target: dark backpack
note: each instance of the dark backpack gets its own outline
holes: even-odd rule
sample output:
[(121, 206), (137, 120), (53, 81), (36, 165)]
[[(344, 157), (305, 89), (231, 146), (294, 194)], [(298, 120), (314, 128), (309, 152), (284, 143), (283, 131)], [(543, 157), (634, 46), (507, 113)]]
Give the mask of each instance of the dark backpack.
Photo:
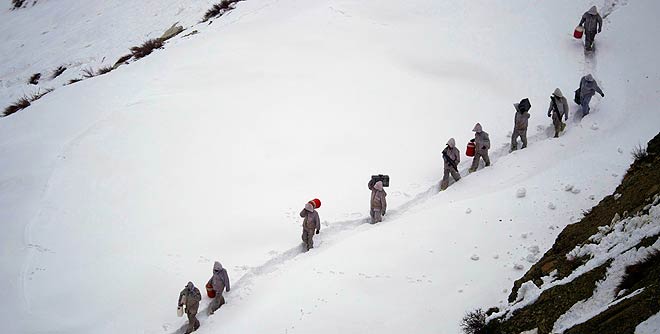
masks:
[(558, 113), (556, 114), (560, 114), (558, 109), (557, 100), (555, 96), (554, 95), (550, 97), (551, 101), (552, 111)]
[(579, 105), (581, 104), (581, 99), (580, 88), (578, 88), (575, 92), (574, 98), (574, 102)]
[(528, 98), (524, 98), (526, 99), (521, 100), (518, 106), (518, 110), (522, 113), (529, 111), (531, 108), (531, 104)]

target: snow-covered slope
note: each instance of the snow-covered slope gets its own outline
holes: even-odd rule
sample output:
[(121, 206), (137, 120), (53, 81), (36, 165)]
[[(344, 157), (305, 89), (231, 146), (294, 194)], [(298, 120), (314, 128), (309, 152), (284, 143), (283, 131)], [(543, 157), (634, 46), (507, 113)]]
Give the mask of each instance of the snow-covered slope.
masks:
[[(538, 254), (551, 245), (559, 230), (613, 190), (630, 161), (630, 149), (658, 132), (658, 50), (641, 31), (660, 32), (653, 15), (660, 7), (656, 1), (606, 2), (614, 9), (606, 19), (595, 57), (587, 57), (569, 33), (592, 2), (448, 1), (247, 0), (227, 16), (210, 25), (196, 26), (201, 34), (171, 41), (166, 49), (108, 74), (56, 90), (25, 110), (0, 120), (0, 209), (2, 256), (0, 298), (13, 307), (1, 309), (0, 319), (10, 333), (174, 333), (185, 323), (175, 316), (175, 300), (188, 279), (201, 288), (210, 274), (213, 260), (222, 260), (234, 284), (221, 311), (203, 321), (199, 332), (278, 333), (380, 332), (455, 333), (464, 310), (505, 300), (510, 283)], [(464, 146), (478, 120), (491, 135), (493, 166), (468, 176), (442, 193), (436, 193), (443, 166), (440, 152), (449, 136)], [(586, 72), (594, 73), (607, 97), (594, 97), (592, 113), (586, 119), (571, 121), (561, 139), (549, 139), (548, 97), (557, 86), (568, 96)], [(390, 210), (381, 225), (365, 225), (369, 194), (365, 184), (372, 173), (388, 173), (392, 179), (388, 197)], [(310, 198), (321, 197), (323, 226), (315, 250), (301, 255), (299, 209)], [(527, 96), (531, 99), (530, 148), (507, 155), (514, 103)], [(123, 50), (161, 27), (144, 29), (135, 37), (110, 29), (86, 37), (98, 42), (107, 34), (129, 45), (112, 44), (113, 50)], [(32, 70), (15, 71), (2, 65), (1, 72), (27, 77)], [(173, 2), (166, 10), (180, 6), (189, 14), (189, 3)], [(73, 33), (85, 34), (84, 27), (62, 26)], [(91, 9), (110, 2), (87, 1)], [(517, 189), (526, 188), (527, 197), (516, 198)], [(37, 61), (29, 52), (20, 61)], [(581, 192), (565, 192), (569, 184)]]
[[(0, 2), (0, 20), (2, 27), (0, 38), (0, 58), (2, 62), (0, 69), (0, 108), (4, 108), (24, 95), (62, 86), (72, 79), (76, 79), (82, 77), (82, 71), (89, 68), (95, 71), (100, 67), (111, 66), (121, 57), (129, 53), (129, 48), (142, 44), (146, 39), (158, 37), (175, 22), (186, 27), (197, 24), (215, 1), (211, 0), (186, 1), (176, 0), (106, 1), (46, 0), (27, 1), (25, 8), (10, 10), (12, 6), (10, 1)], [(42, 73), (38, 86), (28, 84), (29, 78), (36, 73)], [(61, 66), (68, 68), (63, 74), (52, 80), (53, 71)]]

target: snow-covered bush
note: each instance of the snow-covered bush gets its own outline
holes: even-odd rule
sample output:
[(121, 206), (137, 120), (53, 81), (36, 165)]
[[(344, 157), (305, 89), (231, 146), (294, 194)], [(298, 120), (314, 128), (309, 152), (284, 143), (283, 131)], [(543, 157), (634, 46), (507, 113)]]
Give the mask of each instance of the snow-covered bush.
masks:
[(205, 22), (212, 18), (216, 17), (223, 14), (229, 10), (234, 9), (231, 5), (238, 2), (242, 1), (244, 0), (224, 0), (219, 3), (212, 6), (205, 14), (203, 18), (202, 22)]
[(52, 75), (51, 78), (54, 79), (56, 78), (64, 72), (67, 68), (64, 66), (59, 66), (58, 68), (54, 70)]
[(642, 145), (637, 145), (634, 149), (633, 147), (632, 153), (631, 153), (634, 159), (634, 161), (637, 161), (642, 159), (648, 156), (648, 153), (645, 147), (640, 146)]
[(115, 68), (108, 66), (106, 67), (102, 67), (97, 70), (96, 75), (102, 75), (110, 72)]
[(84, 80), (81, 78), (73, 78), (75, 79), (70, 79), (67, 84), (68, 85)]
[(466, 314), (463, 318), (460, 325), (463, 333), (468, 334), (486, 334), (486, 315), (484, 311), (480, 309), (476, 309), (476, 310), (468, 312)]
[(25, 0), (12, 0), (13, 8), (14, 9), (16, 9), (22, 7), (25, 2)]
[(43, 91), (40, 90), (36, 93), (29, 95), (25, 95), (17, 100), (16, 102), (9, 106), (5, 108), (3, 116), (8, 116), (30, 106), (32, 101), (33, 102), (35, 101), (54, 90), (52, 89), (47, 89)]
[(159, 39), (150, 39), (146, 41), (140, 46), (135, 46), (130, 49), (132, 55), (135, 59), (139, 59), (144, 57), (152, 53), (154, 49), (159, 49), (163, 47), (163, 42)]
[(41, 73), (36, 73), (32, 75), (29, 80), (28, 83), (33, 85), (37, 85), (41, 77)]
[(92, 68), (90, 67), (89, 67), (82, 70), (84, 79), (85, 78), (91, 78), (95, 76), (96, 74)]
[(8, 116), (30, 106), (30, 100), (27, 96), (23, 96), (11, 105), (5, 108), (3, 116)]

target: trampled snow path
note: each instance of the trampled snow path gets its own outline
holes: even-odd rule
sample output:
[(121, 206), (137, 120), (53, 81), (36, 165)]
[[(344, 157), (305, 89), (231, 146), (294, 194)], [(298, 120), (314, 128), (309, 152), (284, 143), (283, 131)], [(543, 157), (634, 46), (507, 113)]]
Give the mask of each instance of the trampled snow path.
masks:
[[(327, 226), (322, 228), (320, 234), (314, 237), (315, 249), (308, 252), (304, 252), (302, 243), (283, 252), (273, 257), (260, 266), (252, 267), (242, 276), (232, 284), (232, 290), (224, 296), (227, 304), (240, 303), (242, 291), (250, 288), (256, 278), (273, 272), (298, 256), (306, 254), (313, 255), (315, 251), (322, 247), (330, 247), (345, 234), (365, 224), (369, 224), (371, 218), (360, 218), (358, 219), (348, 220), (325, 224)], [(403, 215), (411, 209), (427, 201), (439, 192), (439, 182), (416, 195), (410, 200), (400, 205), (395, 210), (389, 210), (385, 220), (378, 224), (387, 224), (389, 220), (395, 220)], [(551, 139), (555, 129), (550, 126), (544, 129), (539, 129), (537, 133), (528, 137), (528, 144), (532, 144), (545, 139)], [(497, 168), (495, 162), (509, 154), (509, 144), (503, 144), (499, 149), (491, 149), (491, 164), (490, 168)], [(208, 313), (209, 299), (204, 297), (201, 302), (197, 317), (201, 323), (209, 317)], [(472, 159), (468, 159), (459, 170), (461, 177), (461, 182), (466, 182), (465, 179), (470, 176), (469, 169)], [(183, 334), (187, 329), (187, 319), (177, 330), (170, 333)], [(450, 177), (450, 185), (455, 182)], [(484, 162), (479, 162), (482, 169)], [(568, 123), (564, 134), (569, 128)], [(223, 312), (221, 307), (217, 312)], [(450, 187), (444, 191), (450, 191)]]

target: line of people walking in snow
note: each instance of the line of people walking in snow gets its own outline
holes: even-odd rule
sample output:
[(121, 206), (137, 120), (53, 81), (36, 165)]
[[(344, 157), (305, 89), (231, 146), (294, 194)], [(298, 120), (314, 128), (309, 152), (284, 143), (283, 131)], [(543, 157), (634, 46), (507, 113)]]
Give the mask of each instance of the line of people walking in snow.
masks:
[[(188, 325), (185, 334), (191, 333), (199, 328), (200, 324), (196, 316), (202, 296), (199, 290), (192, 282), (188, 282), (179, 295), (177, 312), (180, 317), (185, 313), (188, 318)], [(209, 315), (214, 314), (225, 302), (223, 291), (230, 292), (230, 282), (227, 272), (220, 263), (216, 261), (213, 267), (213, 275), (206, 284), (207, 296), (212, 299), (208, 308)], [(389, 175), (373, 175), (368, 184), (368, 188), (371, 192), (370, 203), (370, 212), (371, 224), (382, 222), (387, 210), (386, 192), (383, 188), (389, 186)], [(468, 144), (467, 156), (473, 158), (469, 173), (476, 172), (483, 159), (485, 168), (491, 165), (489, 154), (491, 145), (489, 136), (480, 123), (476, 123), (473, 129), (474, 137)], [(306, 203), (301, 211), (300, 216), (303, 220), (302, 240), (304, 249), (308, 251), (314, 247), (313, 236), (320, 233), (320, 218), (317, 210), (321, 204), (320, 200), (315, 199)], [(518, 138), (522, 143), (521, 150), (528, 146), (527, 135), (528, 123), (530, 116), (531, 103), (528, 98), (524, 98), (519, 103), (515, 103), (514, 126), (511, 137), (511, 151), (518, 150)], [(554, 138), (558, 138), (560, 133), (564, 131), (569, 112), (568, 102), (560, 88), (556, 88), (550, 97), (550, 102), (546, 116), (551, 117), (554, 129)], [(440, 185), (440, 191), (448, 189), (450, 175), (457, 183), (461, 178), (458, 168), (461, 155), (454, 138), (450, 138), (442, 152), (444, 172)], [(592, 75), (588, 74), (581, 78), (578, 88), (575, 92), (574, 102), (578, 104), (583, 117), (589, 114), (591, 98), (597, 93), (604, 97), (603, 92)], [(596, 6), (594, 6), (584, 13), (578, 26), (584, 29), (586, 35), (585, 42), (585, 51), (593, 51), (595, 35), (602, 31), (602, 17), (598, 14)]]
[[(473, 158), (469, 173), (475, 172), (478, 168), (482, 159), (486, 168), (491, 165), (490, 158), (488, 152), (490, 148), (489, 134), (484, 131), (481, 123), (476, 123), (472, 131), (475, 133), (474, 138), (470, 140), (466, 155)], [(510, 152), (518, 150), (518, 139), (522, 142), (521, 150), (528, 146), (527, 134), (528, 124), (530, 116), (531, 103), (527, 97), (513, 105), (515, 110), (513, 132), (512, 130)], [(567, 100), (560, 88), (556, 88), (550, 98), (547, 116), (551, 117), (554, 129), (554, 138), (558, 138), (560, 133), (564, 131), (566, 126), (564, 122), (568, 120), (569, 108)], [(454, 138), (450, 138), (442, 152), (444, 164), (444, 174), (440, 186), (440, 190), (444, 190), (448, 187), (450, 174), (455, 182), (461, 179), (458, 167), (461, 155)], [(604, 94), (591, 74), (588, 74), (581, 78), (579, 86), (575, 93), (575, 101), (580, 107), (582, 117), (588, 115), (590, 110), (589, 106), (591, 99), (597, 91), (604, 98)]]
[[(188, 325), (185, 333), (188, 334), (196, 330), (201, 326), (197, 316), (199, 305), (202, 297), (199, 290), (192, 282), (188, 282), (184, 289), (180, 292), (178, 302), (177, 315), (181, 317), (185, 313), (188, 319)], [(230, 281), (226, 270), (219, 261), (215, 261), (213, 268), (213, 273), (206, 285), (207, 296), (212, 299), (208, 308), (208, 314), (211, 315), (226, 303), (223, 295), (223, 291), (230, 292)]]

